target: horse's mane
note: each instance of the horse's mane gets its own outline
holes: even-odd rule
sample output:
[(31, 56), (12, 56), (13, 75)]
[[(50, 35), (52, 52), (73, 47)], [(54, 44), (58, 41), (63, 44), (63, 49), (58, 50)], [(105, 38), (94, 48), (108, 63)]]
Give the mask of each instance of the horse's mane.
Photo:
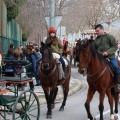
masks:
[(50, 56), (51, 55), (53, 58), (52, 54), (52, 50), (50, 45), (48, 44), (44, 44), (44, 46), (42, 46), (41, 51), (42, 54), (43, 50), (45, 50), (50, 49), (48, 51)]
[(103, 60), (105, 63), (109, 65), (109, 63), (106, 59), (106, 58), (101, 55), (92, 45), (93, 44), (89, 44), (90, 49), (93, 56), (94, 57), (97, 55), (101, 63)]
[[(91, 52), (92, 56), (95, 57), (97, 56), (102, 64), (102, 60), (103, 61), (107, 64), (109, 64), (106, 59), (106, 58), (101, 55), (92, 45), (93, 44), (88, 44), (89, 47)], [(84, 49), (84, 44), (82, 45), (80, 45), (79, 50), (80, 52), (80, 50), (84, 50), (85, 48)]]

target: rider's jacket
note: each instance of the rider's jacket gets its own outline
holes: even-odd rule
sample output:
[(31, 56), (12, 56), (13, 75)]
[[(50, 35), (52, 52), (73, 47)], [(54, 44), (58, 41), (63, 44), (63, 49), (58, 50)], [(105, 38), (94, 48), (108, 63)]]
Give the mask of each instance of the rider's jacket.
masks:
[(109, 59), (114, 58), (115, 58), (115, 52), (117, 49), (117, 45), (114, 37), (111, 35), (107, 33), (103, 33), (105, 34), (101, 36), (97, 36), (93, 43), (92, 42), (93, 47), (97, 49), (100, 53), (107, 52), (108, 53), (108, 57)]

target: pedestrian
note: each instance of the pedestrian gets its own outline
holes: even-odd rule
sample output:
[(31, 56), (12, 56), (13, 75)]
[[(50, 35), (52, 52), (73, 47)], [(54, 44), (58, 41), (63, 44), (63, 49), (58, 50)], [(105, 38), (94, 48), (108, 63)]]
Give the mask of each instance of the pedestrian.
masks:
[[(5, 65), (4, 67), (3, 65), (4, 76), (10, 77), (14, 77), (17, 76), (17, 71), (15, 66), (13, 65)], [(12, 44), (10, 44), (10, 46), (8, 50), (6, 57), (5, 55), (5, 60), (14, 60), (15, 59), (14, 54), (15, 53), (14, 50), (14, 45)], [(7, 90), (8, 88), (9, 90), (10, 84), (7, 83), (6, 86)]]
[(104, 29), (102, 25), (100, 24), (99, 24), (95, 26), (95, 31), (97, 35), (97, 36), (93, 43), (92, 44), (95, 49), (98, 49), (96, 50), (100, 52), (98, 53), (100, 53), (105, 57), (109, 58), (110, 62), (110, 63), (113, 67), (115, 71), (114, 78), (116, 83), (115, 90), (116, 92), (120, 92), (120, 71), (117, 61), (115, 57), (115, 52), (117, 49), (117, 45), (114, 37), (111, 35), (105, 32), (104, 33)]
[(90, 39), (88, 39), (89, 44), (92, 44), (94, 41), (93, 36), (91, 34)]
[[(37, 79), (37, 70), (36, 57), (34, 53), (33, 52), (33, 48), (29, 46), (29, 48), (28, 46), (26, 51), (27, 53), (27, 60), (31, 62), (32, 64), (28, 69), (28, 73), (31, 73), (27, 76), (30, 77), (32, 77), (30, 78), (35, 77), (36, 80), (36, 84), (37, 86), (40, 85), (40, 81), (38, 80)], [(34, 87), (33, 83), (30, 83), (31, 90), (32, 88), (34, 91)]]
[(14, 55), (15, 59), (19, 60), (23, 59), (23, 51), (21, 47), (19, 47), (15, 50)]
[[(52, 43), (51, 44), (51, 46), (53, 54), (56, 53), (60, 55), (59, 61), (62, 63), (63, 71), (65, 75), (65, 64), (65, 63), (62, 57), (63, 49), (63, 45), (62, 47), (61, 41), (56, 35), (56, 29), (54, 27), (50, 27), (48, 31), (49, 35), (46, 40), (46, 44)], [(64, 74), (61, 79), (64, 80), (65, 80), (65, 76)], [(58, 61), (58, 59), (55, 60)], [(61, 69), (60, 70), (61, 72)]]
[(36, 59), (42, 60), (40, 59), (42, 59), (42, 55), (39, 48), (37, 47), (35, 47), (35, 49), (36, 53), (35, 51)]

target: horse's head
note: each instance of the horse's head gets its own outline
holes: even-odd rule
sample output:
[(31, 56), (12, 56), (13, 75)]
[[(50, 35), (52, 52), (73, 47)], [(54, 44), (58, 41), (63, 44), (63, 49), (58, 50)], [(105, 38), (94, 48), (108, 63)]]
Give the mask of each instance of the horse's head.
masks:
[(80, 69), (84, 69), (83, 70), (87, 69), (88, 65), (90, 61), (90, 57), (91, 53), (90, 55), (90, 50), (88, 41), (84, 40), (83, 40), (80, 42), (78, 55), (79, 59), (79, 65)]
[(41, 45), (42, 45), (41, 49), (42, 59), (41, 66), (42, 64), (42, 69), (47, 70), (50, 68), (52, 61), (53, 55), (52, 57), (52, 52), (51, 43), (49, 44), (44, 44), (42, 41)]

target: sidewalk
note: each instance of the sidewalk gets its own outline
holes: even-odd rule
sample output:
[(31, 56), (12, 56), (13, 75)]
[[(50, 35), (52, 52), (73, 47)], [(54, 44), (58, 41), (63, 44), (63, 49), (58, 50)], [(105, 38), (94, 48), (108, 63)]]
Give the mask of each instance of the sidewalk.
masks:
[[(75, 93), (81, 88), (81, 84), (80, 80), (76, 79), (75, 79), (72, 77), (71, 76), (70, 83), (70, 84), (68, 96), (69, 96)], [(41, 104), (45, 104), (46, 102), (43, 90), (41, 86), (35, 86), (35, 90), (34, 91), (37, 96), (38, 96), (40, 103)], [(59, 91), (58, 89), (58, 94), (56, 98), (56, 101), (58, 101), (63, 98), (63, 95), (62, 88), (63, 87), (59, 86), (58, 87)], [(13, 95), (13, 93), (9, 92), (8, 91), (7, 95)], [(28, 87), (25, 87), (25, 90), (29, 89), (29, 84), (28, 86), (27, 84)], [(19, 91), (19, 94), (22, 92), (24, 91)]]
[[(81, 84), (80, 80), (76, 79), (75, 79), (71, 77), (70, 82), (70, 84), (68, 96), (69, 96), (75, 93), (81, 88)], [(35, 87), (35, 91), (36, 95), (39, 97), (40, 104), (42, 104), (46, 103), (45, 96), (44, 98), (44, 93), (41, 87)], [(62, 87), (60, 86), (58, 86), (58, 90), (59, 88), (58, 93), (56, 99), (56, 101), (58, 101), (63, 98), (63, 96)]]

